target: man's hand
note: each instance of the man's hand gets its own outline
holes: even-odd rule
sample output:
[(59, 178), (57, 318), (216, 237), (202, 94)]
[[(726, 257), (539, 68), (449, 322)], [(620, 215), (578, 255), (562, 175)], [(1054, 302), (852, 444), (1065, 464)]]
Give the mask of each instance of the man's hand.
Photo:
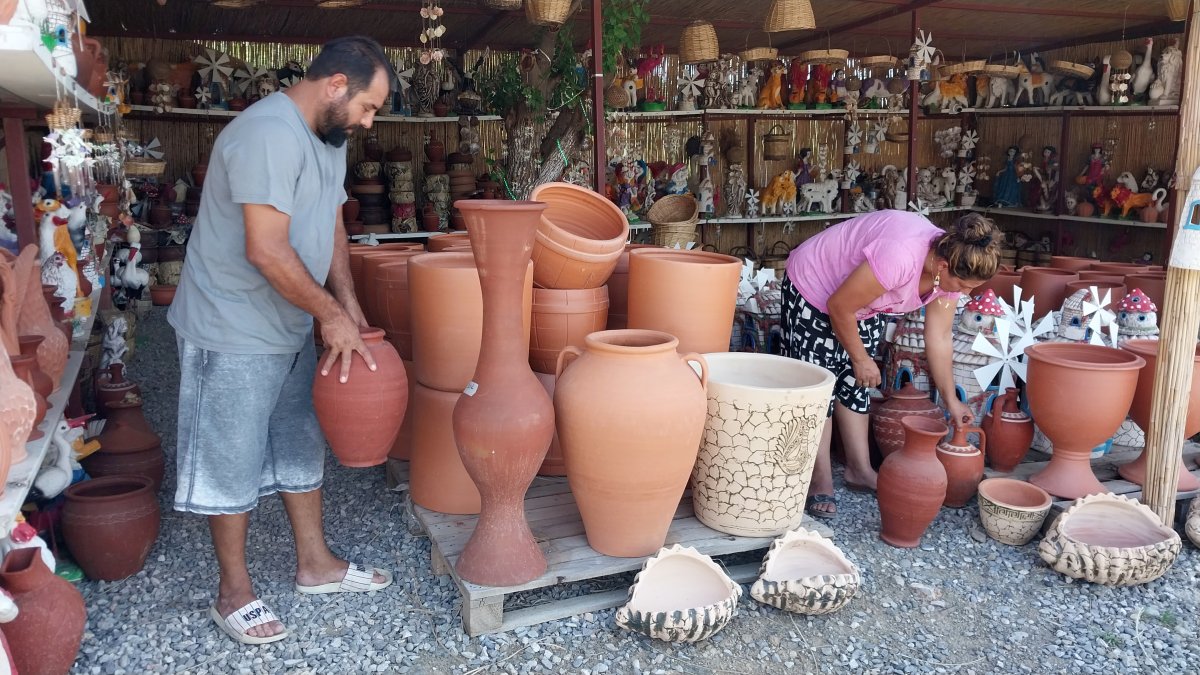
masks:
[(344, 384), (348, 381), (353, 355), (357, 351), (371, 371), (375, 371), (377, 366), (361, 337), (359, 328), (346, 311), (339, 311), (335, 318), (330, 321), (322, 319), (321, 324), (322, 340), (328, 351), (328, 356), (322, 365), (321, 376), (327, 376), (338, 359), (341, 363), (339, 381)]

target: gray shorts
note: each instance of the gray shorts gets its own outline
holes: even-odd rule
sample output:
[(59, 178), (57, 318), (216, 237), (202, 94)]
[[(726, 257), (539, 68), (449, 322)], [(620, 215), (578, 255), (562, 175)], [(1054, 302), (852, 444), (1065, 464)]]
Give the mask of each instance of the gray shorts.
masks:
[(255, 508), (258, 498), (278, 492), (307, 492), (321, 487), (326, 444), (314, 412), (312, 390), (317, 358), (311, 337), (297, 354), (229, 354), (202, 349), (179, 336), (180, 377), (178, 419), (176, 510), (211, 515), (243, 513)]

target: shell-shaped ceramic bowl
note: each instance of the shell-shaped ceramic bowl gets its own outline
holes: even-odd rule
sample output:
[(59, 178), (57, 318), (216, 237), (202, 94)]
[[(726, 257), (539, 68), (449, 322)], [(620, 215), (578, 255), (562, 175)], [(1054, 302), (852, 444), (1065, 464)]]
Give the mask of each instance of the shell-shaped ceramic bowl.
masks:
[(1166, 527), (1150, 508), (1125, 496), (1109, 494), (1096, 494), (1079, 499), (1052, 524), (1039, 546), (1039, 554), (1053, 569), (1068, 576), (1110, 586), (1130, 586), (1152, 581), (1163, 575), (1175, 560), (1182, 546), (1181, 539), (1173, 529)]
[(809, 615), (827, 614), (840, 609), (857, 593), (862, 579), (857, 567), (829, 540), (817, 533), (802, 528), (788, 532), (774, 540), (761, 566), (759, 579), (751, 586), (750, 594), (758, 601), (787, 611)]
[(1200, 547), (1200, 496), (1192, 500), (1186, 520), (1185, 525), (1185, 532), (1188, 538), (1195, 546)]
[(721, 630), (732, 618), (742, 591), (740, 585), (732, 579), (709, 557), (700, 553), (694, 548), (676, 544), (647, 559), (630, 589), (628, 602), (616, 611), (616, 624), (622, 628), (668, 642), (695, 642), (707, 639)]
[(1052, 501), (1049, 494), (1039, 487), (1025, 481), (1008, 478), (993, 478), (982, 481), (979, 486), (978, 497), (980, 517), (984, 529), (991, 538), (1008, 545), (1021, 546), (1031, 541), (1041, 528), (1051, 507)]

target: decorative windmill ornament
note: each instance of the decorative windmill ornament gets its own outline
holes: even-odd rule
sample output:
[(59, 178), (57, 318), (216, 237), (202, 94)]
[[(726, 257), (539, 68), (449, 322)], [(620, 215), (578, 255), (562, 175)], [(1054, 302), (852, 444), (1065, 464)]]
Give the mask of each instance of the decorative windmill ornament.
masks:
[[(681, 99), (680, 110), (694, 110), (698, 99), (702, 92), (707, 80), (705, 77), (701, 77), (699, 73), (683, 72), (678, 79), (679, 92)], [(684, 107), (689, 104), (692, 107)]]
[(958, 157), (967, 158), (978, 144), (979, 140), (979, 135), (977, 131), (972, 129), (967, 131), (962, 134), (960, 146), (958, 150)]
[(202, 86), (195, 89), (194, 94), (197, 100), (197, 109), (210, 109), (211, 105), (211, 91), (208, 87)]
[(928, 67), (932, 63), (936, 49), (932, 44), (932, 32), (926, 33), (923, 29), (918, 31), (918, 35), (910, 50), (907, 78), (911, 80), (917, 80), (926, 79), (928, 75)]
[(228, 55), (211, 49), (206, 49), (206, 54), (195, 57), (194, 62), (200, 65), (199, 74), (204, 82), (211, 83), (219, 76), (223, 80), (228, 80), (234, 70)]
[(143, 156), (150, 157), (154, 159), (160, 160), (165, 156), (160, 141), (156, 136), (142, 149)]
[(1088, 325), (1091, 344), (1104, 346), (1103, 336), (1104, 328), (1108, 329), (1112, 345), (1117, 345), (1119, 327), (1116, 321), (1116, 313), (1108, 309), (1112, 301), (1111, 290), (1105, 289), (1102, 297), (1097, 286), (1090, 286), (1088, 295), (1084, 299), (1082, 306), (1083, 315)]

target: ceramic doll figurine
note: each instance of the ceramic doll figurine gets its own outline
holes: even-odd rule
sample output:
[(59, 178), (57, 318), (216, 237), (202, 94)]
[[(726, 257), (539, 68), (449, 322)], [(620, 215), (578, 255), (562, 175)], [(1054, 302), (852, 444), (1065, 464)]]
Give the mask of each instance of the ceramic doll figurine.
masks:
[(1102, 184), (1104, 171), (1107, 167), (1105, 159), (1103, 155), (1103, 145), (1099, 143), (1093, 143), (1091, 147), (1091, 153), (1088, 160), (1088, 164), (1076, 179), (1076, 184), (1094, 187)]
[(685, 164), (679, 163), (671, 167), (670, 181), (666, 189), (667, 194), (677, 195), (686, 194), (688, 191), (688, 168)]
[(745, 204), (747, 184), (744, 167), (739, 163), (734, 163), (728, 167), (724, 193), (727, 197), (725, 217), (738, 218), (742, 217)]
[(1159, 332), (1157, 324), (1157, 305), (1139, 289), (1135, 288), (1128, 293), (1117, 305), (1117, 321), (1122, 342), (1126, 339), (1145, 338), (1157, 339)]
[(1021, 205), (1020, 192), (1020, 178), (1017, 167), (1017, 159), (1021, 149), (1014, 145), (1007, 149), (1005, 167), (996, 174), (997, 178), (994, 189), (993, 200), (994, 205), (1000, 207), (1016, 207)]
[(805, 184), (812, 183), (814, 180), (812, 173), (814, 168), (811, 161), (812, 153), (812, 148), (802, 148), (798, 156), (795, 174), (795, 183), (798, 190), (802, 189)]
[(842, 101), (843, 94), (846, 90), (846, 81), (845, 70), (840, 68), (833, 71), (829, 87), (828, 97), (831, 104), (836, 104)]

